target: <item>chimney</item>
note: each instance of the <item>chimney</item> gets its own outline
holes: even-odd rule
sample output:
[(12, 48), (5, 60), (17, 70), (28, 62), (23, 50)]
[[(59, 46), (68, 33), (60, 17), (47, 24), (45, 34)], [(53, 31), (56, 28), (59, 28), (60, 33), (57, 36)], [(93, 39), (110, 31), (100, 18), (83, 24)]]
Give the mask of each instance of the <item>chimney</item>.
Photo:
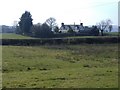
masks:
[(61, 23), (61, 26), (64, 26), (64, 23)]
[(80, 23), (81, 26), (83, 26), (83, 23)]

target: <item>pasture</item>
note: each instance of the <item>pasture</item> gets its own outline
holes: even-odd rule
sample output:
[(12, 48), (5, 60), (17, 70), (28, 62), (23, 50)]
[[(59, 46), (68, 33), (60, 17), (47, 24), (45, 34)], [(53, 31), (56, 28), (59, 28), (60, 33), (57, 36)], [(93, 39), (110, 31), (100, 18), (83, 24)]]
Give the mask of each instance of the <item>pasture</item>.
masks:
[(118, 86), (118, 45), (116, 44), (83, 44), (79, 45), (54, 45), (50, 46), (46, 45), (42, 46), (2, 46), (2, 60), (3, 84), (3, 88), (23, 88), (27, 87), (28, 88), (117, 88)]
[(25, 36), (17, 34), (11, 33), (2, 33), (4, 34), (0, 33), (0, 39), (32, 39), (32, 37)]
[[(13, 33), (5, 33), (1, 34), (0, 32), (0, 39), (35, 39), (37, 38), (29, 37), (30, 36), (25, 36)], [(118, 32), (109, 32), (104, 34), (106, 34), (106, 36), (76, 36), (62, 37), (65, 38), (96, 38), (97, 37), (102, 38), (103, 37), (103, 38), (107, 37), (105, 38), (110, 37), (117, 37), (119, 35)]]

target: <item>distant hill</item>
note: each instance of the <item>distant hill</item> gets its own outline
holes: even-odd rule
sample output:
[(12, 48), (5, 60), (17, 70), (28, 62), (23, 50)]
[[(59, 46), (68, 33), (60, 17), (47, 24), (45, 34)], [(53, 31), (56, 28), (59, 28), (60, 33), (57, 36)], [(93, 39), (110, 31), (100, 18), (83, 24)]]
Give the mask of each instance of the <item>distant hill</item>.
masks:
[(0, 33), (0, 39), (34, 39), (34, 38), (27, 36), (25, 36), (13, 33)]

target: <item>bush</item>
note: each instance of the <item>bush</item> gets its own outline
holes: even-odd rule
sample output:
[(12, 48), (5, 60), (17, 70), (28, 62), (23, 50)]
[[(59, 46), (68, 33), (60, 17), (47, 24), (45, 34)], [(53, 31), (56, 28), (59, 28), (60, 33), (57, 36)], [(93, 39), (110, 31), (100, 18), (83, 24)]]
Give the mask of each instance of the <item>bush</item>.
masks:
[(48, 38), (53, 37), (53, 33), (50, 29), (50, 28), (47, 24), (43, 24), (41, 25), (35, 25), (33, 26), (31, 31), (33, 35), (33, 37), (44, 38)]

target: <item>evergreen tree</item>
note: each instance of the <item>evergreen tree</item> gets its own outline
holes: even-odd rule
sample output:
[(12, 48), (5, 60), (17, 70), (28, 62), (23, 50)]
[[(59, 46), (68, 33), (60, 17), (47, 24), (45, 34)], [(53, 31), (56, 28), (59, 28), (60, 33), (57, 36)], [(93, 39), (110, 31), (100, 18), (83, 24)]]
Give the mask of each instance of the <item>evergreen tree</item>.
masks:
[(25, 13), (23, 13), (20, 19), (19, 25), (21, 32), (21, 34), (25, 35), (29, 35), (30, 33), (30, 29), (33, 24), (32, 21), (34, 19), (30, 18), (33, 16), (29, 13), (31, 12), (25, 11)]

